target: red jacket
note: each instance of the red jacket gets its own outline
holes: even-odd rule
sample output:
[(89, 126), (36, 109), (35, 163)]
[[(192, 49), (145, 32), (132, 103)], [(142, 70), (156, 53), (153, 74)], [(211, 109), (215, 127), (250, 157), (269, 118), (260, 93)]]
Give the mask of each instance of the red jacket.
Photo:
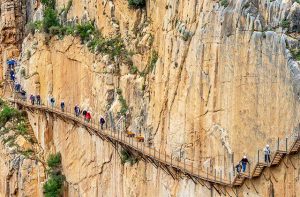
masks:
[(86, 119), (91, 119), (91, 115), (88, 111), (86, 114)]

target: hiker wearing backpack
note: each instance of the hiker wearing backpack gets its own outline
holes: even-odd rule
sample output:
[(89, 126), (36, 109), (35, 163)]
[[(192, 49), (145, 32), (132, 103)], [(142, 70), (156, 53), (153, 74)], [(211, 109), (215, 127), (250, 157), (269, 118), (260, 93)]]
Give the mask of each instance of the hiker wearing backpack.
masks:
[(103, 126), (105, 123), (105, 121), (103, 117), (101, 117), (100, 120), (101, 130), (103, 130)]
[(266, 163), (269, 165), (271, 161), (270, 159), (271, 151), (269, 146), (268, 143), (264, 149), (265, 160), (265, 164)]

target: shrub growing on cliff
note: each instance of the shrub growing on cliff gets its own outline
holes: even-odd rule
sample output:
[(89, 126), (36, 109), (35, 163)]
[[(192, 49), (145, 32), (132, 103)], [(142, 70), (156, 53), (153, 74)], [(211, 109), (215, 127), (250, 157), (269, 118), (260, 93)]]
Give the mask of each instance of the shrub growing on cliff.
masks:
[(61, 154), (59, 153), (55, 154), (51, 154), (48, 159), (47, 162), (47, 166), (48, 164), (49, 168), (58, 168), (61, 164)]
[(48, 159), (47, 162), (47, 164), (49, 168), (47, 172), (47, 173), (49, 177), (47, 181), (43, 186), (45, 197), (57, 197), (61, 196), (63, 189), (63, 183), (65, 179), (64, 175), (62, 175), (61, 168), (61, 154), (59, 153), (55, 154), (51, 154)]
[(7, 122), (13, 118), (13, 117), (17, 117), (15, 118), (19, 117), (20, 114), (16, 109), (8, 107), (9, 106), (4, 106), (1, 112), (0, 113), (0, 122), (1, 126), (4, 126), (6, 123)]
[(285, 20), (282, 20), (280, 26), (281, 24), (281, 27), (285, 28), (289, 28), (290, 26), (290, 21), (286, 20), (288, 19), (283, 19)]
[(121, 156), (120, 154), (121, 159), (121, 163), (124, 164), (128, 162), (132, 165), (136, 163), (137, 161), (138, 163), (138, 159), (130, 152), (124, 149), (121, 150)]
[(78, 36), (80, 36), (81, 40), (83, 41), (87, 41), (89, 37), (95, 30), (95, 29), (94, 25), (90, 22), (86, 23), (77, 25), (75, 31)]
[(41, 3), (47, 8), (55, 9), (56, 1), (54, 0), (41, 0)]
[(130, 6), (136, 8), (140, 8), (145, 6), (146, 4), (145, 0), (128, 0), (129, 7)]
[(63, 175), (59, 174), (57, 175), (52, 175), (48, 178), (47, 182), (43, 185), (43, 189), (44, 191), (45, 197), (57, 197), (61, 196), (62, 192), (64, 179), (65, 179)]
[(221, 0), (220, 2), (221, 6), (227, 7), (229, 4), (228, 0)]
[(50, 30), (49, 29), (53, 26), (59, 26), (59, 21), (57, 16), (57, 12), (53, 9), (49, 8), (46, 8), (44, 11), (43, 27), (45, 32), (48, 33), (49, 33)]
[(25, 123), (24, 122), (20, 122), (20, 124), (19, 122), (16, 128), (19, 132), (21, 135), (26, 135), (27, 133), (27, 128)]
[(296, 61), (300, 61), (300, 49), (291, 49), (291, 53), (293, 57)]
[(146, 69), (140, 74), (143, 76), (145, 76), (154, 70), (156, 63), (158, 59), (158, 55), (157, 51), (153, 50), (155, 51), (152, 51), (152, 54), (148, 60), (148, 65)]
[(121, 108), (119, 112), (119, 115), (126, 116), (127, 110), (128, 112), (128, 107), (127, 103), (122, 94), (119, 94), (119, 101), (121, 105)]

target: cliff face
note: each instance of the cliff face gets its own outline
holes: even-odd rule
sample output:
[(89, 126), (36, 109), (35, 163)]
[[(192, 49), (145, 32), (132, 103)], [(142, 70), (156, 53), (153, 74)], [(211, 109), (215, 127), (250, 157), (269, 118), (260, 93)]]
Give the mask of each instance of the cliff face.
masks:
[[(71, 36), (49, 38), (42, 33), (28, 34), (22, 43), (17, 79), (29, 94), (41, 94), (43, 104), (47, 104), (48, 96), (53, 95), (58, 103), (63, 99), (69, 112), (77, 104), (91, 111), (95, 121), (109, 110), (116, 114), (122, 107), (115, 89), (121, 89), (129, 109), (127, 124), (128, 130), (141, 133), (148, 144), (159, 150), (164, 150), (174, 157), (192, 161), (203, 167), (212, 167), (223, 171), (229, 168), (233, 152), (236, 162), (246, 153), (251, 161), (256, 158), (255, 154), (267, 144), (274, 145), (278, 137), (283, 139), (299, 124), (299, 66), (292, 52), (299, 47), (299, 20), (300, 4), (293, 1), (228, 1), (228, 5), (223, 3), (209, 0), (171, 1), (147, 1), (145, 9), (134, 9), (128, 7), (127, 1), (88, 0), (90, 1), (73, 1), (65, 17), (61, 17), (61, 23), (66, 24), (93, 21), (104, 36), (120, 35), (128, 51), (131, 51), (133, 64), (140, 72), (132, 72), (131, 66), (117, 60), (111, 60), (108, 55), (91, 53), (87, 43), (82, 44), (79, 38)], [(52, 152), (61, 152), (63, 169), (68, 184), (66, 195), (73, 196), (219, 196), (215, 190), (211, 190), (188, 179), (175, 180), (150, 164), (142, 161), (132, 166), (128, 165), (123, 166), (119, 158), (119, 152), (108, 143), (95, 136), (91, 136), (86, 130), (49, 114), (35, 113), (29, 117), (38, 140), (47, 155)], [(252, 182), (252, 187), (244, 186), (236, 191), (242, 196), (296, 196), (296, 189), (299, 185), (299, 172), (292, 167), (292, 163), (299, 166), (299, 158), (295, 156), (285, 165), (281, 164), (278, 168), (266, 171), (265, 175)], [(38, 1), (28, 1), (27, 6), (27, 18), (40, 21), (42, 7)], [(154, 51), (157, 51), (158, 57), (153, 70), (145, 75), (140, 74), (149, 64), (149, 59), (153, 58)], [(68, 0), (57, 0), (56, 9), (60, 10), (68, 5)], [(22, 25), (17, 25), (14, 31), (22, 32)], [(2, 52), (3, 62), (9, 57)], [(12, 39), (15, 43), (19, 43), (19, 39)], [(288, 20), (288, 26), (282, 25)]]

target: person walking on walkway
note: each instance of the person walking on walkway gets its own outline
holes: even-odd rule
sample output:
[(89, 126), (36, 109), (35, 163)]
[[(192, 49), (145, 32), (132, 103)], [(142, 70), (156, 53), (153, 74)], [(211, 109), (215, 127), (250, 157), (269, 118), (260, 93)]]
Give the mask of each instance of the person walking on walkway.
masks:
[(78, 117), (80, 114), (80, 109), (78, 105), (75, 105), (74, 110), (76, 116)]
[(61, 111), (64, 112), (65, 105), (64, 101), (61, 101)]
[(86, 114), (86, 121), (89, 122), (90, 122), (91, 118), (91, 115), (89, 111), (87, 111)]
[(100, 117), (100, 120), (101, 130), (103, 130), (103, 126), (105, 123), (105, 121), (103, 117)]
[(37, 95), (36, 98), (36, 103), (37, 105), (41, 105), (41, 100), (40, 95)]
[(22, 88), (20, 92), (23, 102), (24, 101), (26, 101), (26, 90), (25, 92)]
[(242, 167), (241, 163), (240, 162), (235, 166), (238, 176), (240, 174)]
[(30, 99), (32, 105), (34, 105), (35, 101), (35, 97), (32, 95), (31, 94), (29, 99)]
[(51, 107), (54, 108), (55, 102), (55, 101), (54, 97), (51, 97), (50, 100)]
[(269, 146), (268, 143), (264, 149), (265, 160), (265, 164), (266, 162), (268, 166), (269, 165), (271, 161), (270, 159), (271, 151)]
[(15, 77), (15, 74), (13, 70), (10, 70), (10, 80), (14, 81)]
[(82, 114), (84, 118), (85, 122), (86, 121), (86, 117), (87, 111), (85, 110), (83, 110)]
[(242, 172), (245, 172), (246, 170), (247, 163), (249, 163), (248, 159), (247, 158), (245, 154), (242, 160), (241, 159), (242, 167)]

